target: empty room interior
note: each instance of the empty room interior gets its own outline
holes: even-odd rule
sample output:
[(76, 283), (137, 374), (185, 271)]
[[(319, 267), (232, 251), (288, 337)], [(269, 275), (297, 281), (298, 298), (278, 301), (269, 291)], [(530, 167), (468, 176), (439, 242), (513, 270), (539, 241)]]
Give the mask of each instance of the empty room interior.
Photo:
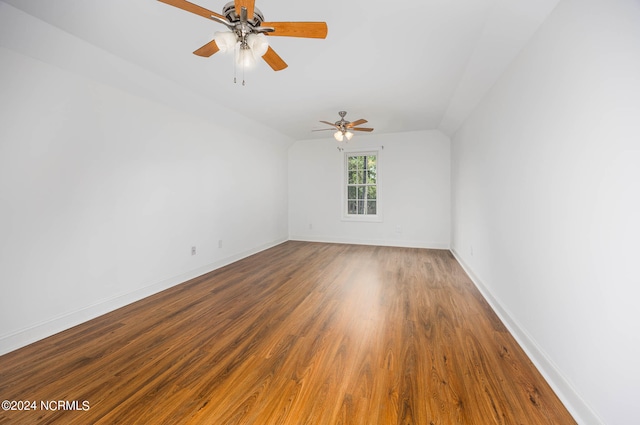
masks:
[(0, 0), (0, 424), (174, 423), (179, 424), (545, 424), (626, 425), (637, 422), (640, 396), (640, 278), (635, 266), (640, 254), (640, 8), (639, 0), (414, 0), (402, 3), (375, 1), (211, 0)]

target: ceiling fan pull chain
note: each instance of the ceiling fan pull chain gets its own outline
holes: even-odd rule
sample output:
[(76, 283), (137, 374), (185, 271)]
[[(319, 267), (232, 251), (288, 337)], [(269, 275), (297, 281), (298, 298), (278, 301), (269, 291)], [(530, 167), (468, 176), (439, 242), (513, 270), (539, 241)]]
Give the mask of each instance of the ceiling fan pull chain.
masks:
[[(237, 82), (237, 62), (238, 61), (234, 60), (234, 78), (233, 80), (235, 85)], [(238, 45), (236, 44), (234, 48), (234, 58), (238, 53)]]

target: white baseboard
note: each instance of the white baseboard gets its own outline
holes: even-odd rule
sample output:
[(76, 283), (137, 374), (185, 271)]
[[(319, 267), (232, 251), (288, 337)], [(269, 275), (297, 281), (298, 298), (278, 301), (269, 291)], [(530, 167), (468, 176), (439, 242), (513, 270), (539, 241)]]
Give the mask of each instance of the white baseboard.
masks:
[(311, 242), (333, 243), (363, 245), (384, 246), (413, 248), (438, 249), (445, 249), (449, 251), (450, 247), (448, 243), (422, 241), (392, 240), (371, 239), (357, 238), (348, 238), (327, 236), (317, 237), (319, 236), (299, 235), (290, 235), (289, 240)]
[(280, 239), (225, 258), (190, 271), (143, 287), (131, 292), (115, 296), (71, 312), (52, 318), (48, 320), (12, 333), (0, 336), (0, 355), (7, 353), (75, 326), (102, 315), (182, 283), (267, 249), (285, 242), (288, 239)]
[(557, 366), (524, 328), (519, 324), (482, 281), (464, 261), (455, 248), (451, 248), (451, 252), (466, 273), (487, 301), (545, 379), (578, 423), (584, 425), (604, 425), (603, 421), (582, 398)]

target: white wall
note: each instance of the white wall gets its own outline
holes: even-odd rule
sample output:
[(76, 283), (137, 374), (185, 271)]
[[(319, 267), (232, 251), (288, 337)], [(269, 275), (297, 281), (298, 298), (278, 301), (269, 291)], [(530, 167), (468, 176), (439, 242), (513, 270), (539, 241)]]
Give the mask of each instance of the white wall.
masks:
[(581, 423), (631, 424), (638, 421), (637, 403), (640, 398), (640, 310), (637, 305), (640, 294), (640, 279), (636, 265), (640, 254), (640, 49), (640, 2), (632, 0), (562, 0), (544, 25), (452, 140), (452, 248)]
[(346, 146), (350, 149), (368, 148), (384, 146), (380, 153), (380, 181), (382, 222), (367, 223), (342, 220), (342, 180), (345, 154), (337, 149), (338, 144), (333, 138), (298, 141), (289, 148), (289, 230), (291, 239), (300, 240), (437, 248), (449, 248), (450, 228), (450, 139), (437, 130), (388, 134), (357, 134)]
[[(0, 330), (0, 354), (26, 344), (285, 240), (287, 235), (287, 139), (211, 104), (207, 111), (218, 118), (214, 121), (190, 110), (189, 101), (205, 102), (158, 78), (86, 44), (0, 2)], [(27, 40), (35, 34), (41, 37), (43, 48)], [(121, 75), (129, 80), (99, 81)], [(147, 99), (140, 95), (146, 92), (160, 97)], [(197, 255), (191, 256), (191, 246), (197, 247)], [(109, 69), (123, 72), (109, 74)], [(174, 103), (185, 107), (169, 107)]]

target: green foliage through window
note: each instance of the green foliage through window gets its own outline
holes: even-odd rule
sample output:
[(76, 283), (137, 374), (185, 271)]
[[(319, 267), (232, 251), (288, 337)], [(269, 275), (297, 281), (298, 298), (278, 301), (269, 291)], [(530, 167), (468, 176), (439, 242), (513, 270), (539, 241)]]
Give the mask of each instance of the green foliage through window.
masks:
[(347, 214), (352, 215), (377, 215), (377, 156), (374, 152), (370, 154), (347, 154)]

